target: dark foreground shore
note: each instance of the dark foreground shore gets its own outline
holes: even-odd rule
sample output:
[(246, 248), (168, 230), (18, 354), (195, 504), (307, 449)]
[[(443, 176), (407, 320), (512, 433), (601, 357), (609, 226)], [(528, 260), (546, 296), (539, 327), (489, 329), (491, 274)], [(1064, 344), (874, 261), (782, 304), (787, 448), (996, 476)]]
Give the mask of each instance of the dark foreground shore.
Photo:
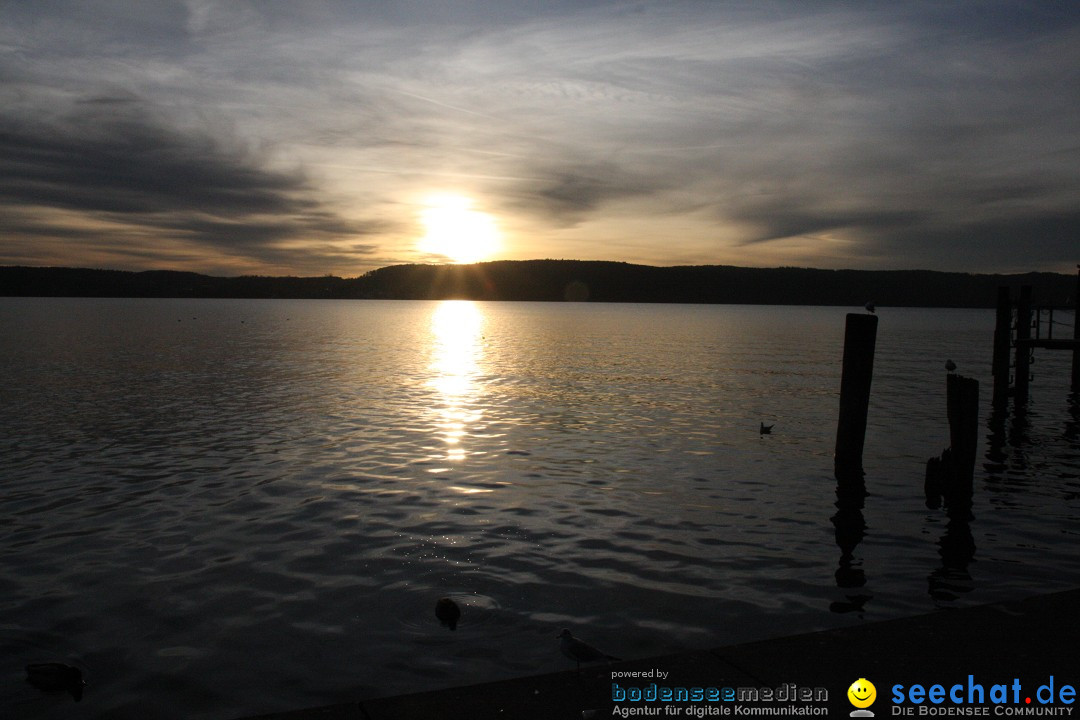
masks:
[(865, 678), (876, 688), (876, 698), (866, 709), (876, 717), (1077, 717), (1075, 688), (1080, 685), (1080, 589), (1012, 601), (719, 648), (611, 663), (597, 663), (557, 673), (261, 716), (256, 720), (401, 720), (426, 717), (434, 720), (533, 719), (632, 717), (848, 717), (856, 709), (847, 692), (854, 682)]

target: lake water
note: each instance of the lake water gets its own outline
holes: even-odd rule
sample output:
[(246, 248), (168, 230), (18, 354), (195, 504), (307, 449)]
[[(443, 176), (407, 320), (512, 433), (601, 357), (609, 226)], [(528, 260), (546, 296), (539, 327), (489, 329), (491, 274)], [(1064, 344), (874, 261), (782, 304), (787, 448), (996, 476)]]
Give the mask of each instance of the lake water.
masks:
[[(563, 627), (623, 658), (643, 657), (1018, 597), (1080, 585), (1080, 407), (1068, 391), (1069, 353), (1038, 351), (1029, 412), (988, 425), (993, 310), (882, 309), (865, 459), (869, 494), (861, 507), (838, 512), (832, 466), (845, 312), (844, 308), (439, 302), (45, 299), (3, 298), (0, 306), (0, 717), (225, 718), (568, 669), (554, 636)], [(923, 505), (924, 462), (948, 445), (943, 365), (947, 356), (982, 383), (982, 426), (972, 523), (957, 523)], [(78, 664), (90, 683), (82, 702), (41, 694), (25, 682), (24, 663), (57, 660)], [(465, 612), (456, 633), (438, 625), (433, 605), (448, 594)], [(776, 425), (772, 435), (759, 436), (760, 421)]]

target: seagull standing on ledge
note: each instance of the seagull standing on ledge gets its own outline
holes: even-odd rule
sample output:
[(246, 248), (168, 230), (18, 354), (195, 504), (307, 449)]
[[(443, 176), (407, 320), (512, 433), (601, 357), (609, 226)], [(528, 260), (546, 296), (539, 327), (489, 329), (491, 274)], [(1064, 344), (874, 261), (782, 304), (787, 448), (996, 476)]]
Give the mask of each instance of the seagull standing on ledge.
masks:
[(946, 364), (945, 362), (945, 367), (948, 373), (952, 373), (957, 369), (957, 365), (950, 359), (947, 359)]
[(868, 313), (875, 314), (875, 306), (873, 302), (868, 301), (864, 306)]
[(606, 654), (572, 635), (569, 630), (563, 629), (557, 637), (561, 639), (560, 649), (563, 654), (576, 662), (579, 670), (581, 662), (590, 662), (602, 660), (616, 661), (621, 659), (607, 654)]

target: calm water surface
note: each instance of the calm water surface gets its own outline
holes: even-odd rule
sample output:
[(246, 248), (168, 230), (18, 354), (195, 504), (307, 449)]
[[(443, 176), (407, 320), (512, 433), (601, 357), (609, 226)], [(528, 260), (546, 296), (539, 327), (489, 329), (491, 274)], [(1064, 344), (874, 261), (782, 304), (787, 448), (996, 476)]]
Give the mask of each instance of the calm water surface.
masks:
[[(1068, 392), (1068, 354), (1040, 351), (1027, 415), (989, 423), (992, 311), (882, 309), (865, 463), (869, 493), (862, 507), (838, 512), (832, 463), (845, 309), (826, 308), (445, 302), (26, 299), (0, 299), (0, 715), (26, 718), (79, 717), (224, 718), (567, 669), (554, 635), (562, 626), (624, 658), (648, 656), (1018, 597), (1079, 585), (1080, 409)], [(947, 356), (983, 384), (983, 434), (972, 523), (954, 523), (922, 501), (923, 464), (947, 445), (943, 363)], [(53, 659), (79, 664), (91, 683), (82, 702), (42, 695), (24, 682), (23, 664)], [(444, 594), (456, 599), (465, 613), (456, 633), (437, 624), (433, 603)], [(772, 436), (758, 436), (759, 421), (777, 425)]]

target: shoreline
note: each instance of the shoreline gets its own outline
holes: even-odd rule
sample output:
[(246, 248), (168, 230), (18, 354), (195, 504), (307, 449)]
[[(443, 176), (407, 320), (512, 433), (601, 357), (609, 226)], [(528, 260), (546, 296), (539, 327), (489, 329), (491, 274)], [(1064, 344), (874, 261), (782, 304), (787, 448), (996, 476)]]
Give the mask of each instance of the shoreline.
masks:
[[(242, 718), (236, 720), (393, 720), (420, 718), (474, 720), (485, 718), (587, 718), (648, 716), (675, 717), (809, 715), (849, 716), (853, 708), (846, 691), (854, 681), (865, 678), (876, 684), (876, 699), (871, 707), (877, 717), (1055, 715), (1064, 717), (1077, 715), (1063, 688), (1080, 685), (1080, 625), (1073, 617), (1080, 606), (1080, 588), (1030, 597), (1021, 600), (970, 607), (705, 650), (694, 650), (656, 657), (586, 665), (580, 669), (520, 678)], [(632, 687), (648, 694), (651, 686), (688, 689), (687, 700), (653, 701), (644, 693), (639, 701), (612, 701), (613, 695)], [(709, 689), (758, 689), (759, 695), (744, 703), (707, 695)], [(937, 684), (961, 699), (983, 702), (931, 702), (926, 695)], [(801, 700), (823, 688), (828, 699)], [(698, 701), (689, 693), (694, 687), (703, 691)], [(768, 701), (760, 690), (776, 688)], [(1044, 704), (1048, 684), (1052, 701)]]

